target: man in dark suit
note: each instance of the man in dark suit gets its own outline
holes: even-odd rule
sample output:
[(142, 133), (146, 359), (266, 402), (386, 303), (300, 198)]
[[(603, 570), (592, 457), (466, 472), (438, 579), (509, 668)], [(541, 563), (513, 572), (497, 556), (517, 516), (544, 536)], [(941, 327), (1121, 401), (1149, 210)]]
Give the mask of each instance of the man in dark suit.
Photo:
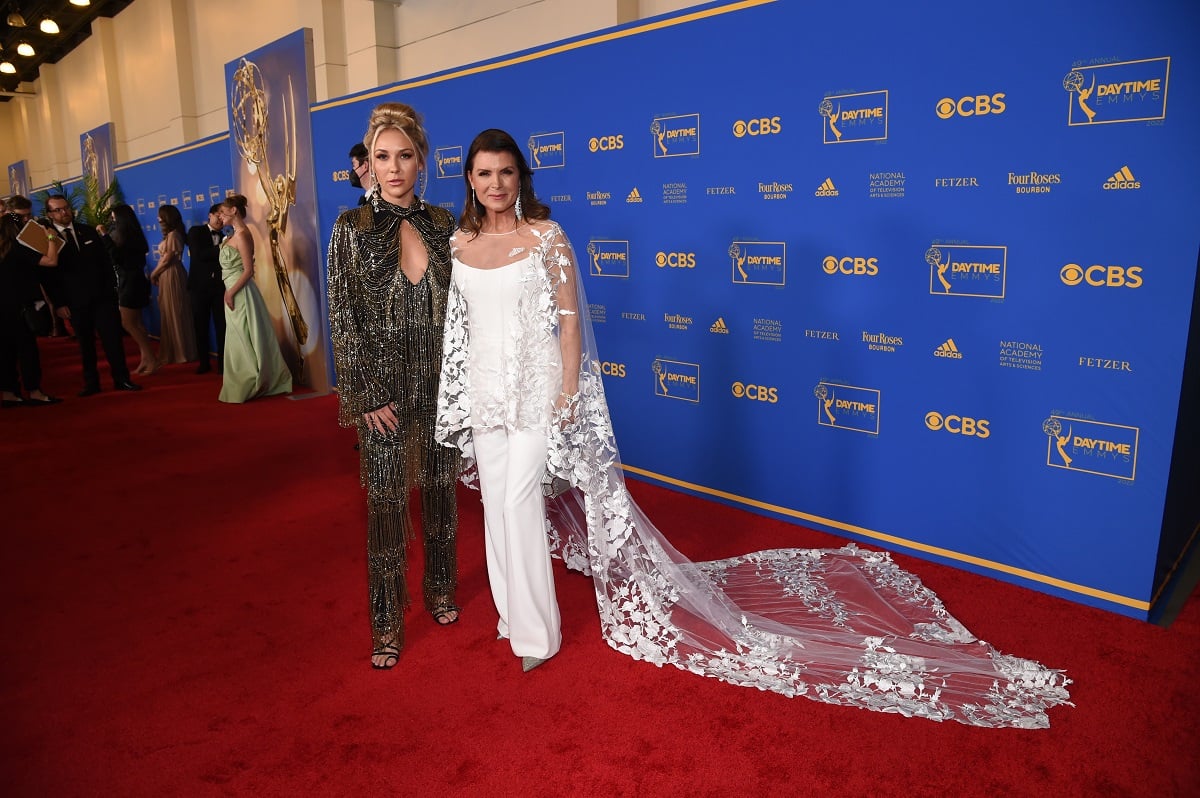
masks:
[(200, 359), (196, 374), (202, 374), (211, 371), (209, 337), (210, 318), (215, 331), (218, 373), (223, 373), (223, 356), (226, 327), (224, 300), (225, 287), (221, 277), (221, 269), (219, 261), (219, 246), (223, 236), (223, 223), (219, 215), (220, 203), (210, 207), (207, 223), (193, 226), (188, 230), (187, 239), (190, 258), (187, 284)]
[(51, 195), (47, 200), (46, 209), (51, 221), (63, 240), (56, 275), (61, 297), (52, 297), (60, 316), (70, 319), (80, 347), (83, 375), (83, 388), (78, 395), (85, 397), (100, 392), (100, 383), (94, 337), (98, 334), (109, 366), (114, 388), (120, 391), (139, 391), (141, 387), (131, 381), (125, 355), (121, 322), (117, 303), (116, 272), (105, 247), (95, 230), (75, 222), (72, 208), (63, 195)]

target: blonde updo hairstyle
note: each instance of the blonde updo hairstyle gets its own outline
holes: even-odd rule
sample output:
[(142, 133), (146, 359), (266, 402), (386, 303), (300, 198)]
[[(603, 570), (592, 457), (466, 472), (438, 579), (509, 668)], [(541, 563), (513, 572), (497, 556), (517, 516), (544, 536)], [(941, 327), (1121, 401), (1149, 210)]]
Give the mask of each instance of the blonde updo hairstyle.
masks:
[(377, 106), (372, 110), (363, 143), (367, 147), (371, 173), (374, 177), (374, 154), (376, 142), (380, 132), (386, 129), (396, 129), (405, 134), (411, 142), (416, 152), (419, 170), (424, 171), (428, 153), (428, 140), (423, 125), (421, 115), (409, 105), (397, 102), (386, 102)]

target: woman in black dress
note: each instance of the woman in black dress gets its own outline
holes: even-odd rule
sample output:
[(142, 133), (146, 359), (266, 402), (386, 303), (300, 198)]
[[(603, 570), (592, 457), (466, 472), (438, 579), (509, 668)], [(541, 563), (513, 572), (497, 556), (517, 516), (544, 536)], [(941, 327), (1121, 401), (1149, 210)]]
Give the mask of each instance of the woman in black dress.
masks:
[(142, 317), (144, 308), (149, 305), (151, 285), (145, 271), (148, 244), (135, 213), (129, 205), (121, 204), (111, 209), (111, 227), (98, 226), (97, 231), (102, 235), (109, 249), (118, 276), (118, 302), (123, 327), (139, 346), (141, 360), (133, 374), (149, 375), (161, 367), (162, 362), (155, 354)]

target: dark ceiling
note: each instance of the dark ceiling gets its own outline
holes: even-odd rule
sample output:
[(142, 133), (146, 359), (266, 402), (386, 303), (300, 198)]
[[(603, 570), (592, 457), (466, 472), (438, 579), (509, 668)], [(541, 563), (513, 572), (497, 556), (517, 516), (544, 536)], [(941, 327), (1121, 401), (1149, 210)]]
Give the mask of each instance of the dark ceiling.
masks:
[[(9, 101), (19, 83), (35, 81), (39, 75), (39, 67), (44, 63), (55, 64), (91, 35), (91, 22), (98, 17), (112, 17), (131, 4), (134, 0), (92, 0), (88, 7), (73, 6), (68, 0), (0, 0), (0, 61), (7, 61), (16, 68), (16, 74), (0, 74), (0, 101)], [(61, 31), (57, 34), (47, 34), (40, 31), (39, 24), (45, 16), (54, 19)], [(17, 54), (17, 45), (26, 41), (35, 49), (35, 55), (30, 58)], [(14, 12), (25, 19), (25, 27), (15, 27), (7, 23)]]

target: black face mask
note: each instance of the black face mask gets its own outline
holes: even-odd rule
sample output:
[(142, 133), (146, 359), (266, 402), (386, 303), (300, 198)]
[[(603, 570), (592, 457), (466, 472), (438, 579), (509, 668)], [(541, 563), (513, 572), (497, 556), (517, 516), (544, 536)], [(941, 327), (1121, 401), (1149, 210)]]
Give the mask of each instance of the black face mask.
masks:
[(353, 168), (349, 174), (349, 181), (352, 187), (358, 189), (363, 188), (356, 168)]

